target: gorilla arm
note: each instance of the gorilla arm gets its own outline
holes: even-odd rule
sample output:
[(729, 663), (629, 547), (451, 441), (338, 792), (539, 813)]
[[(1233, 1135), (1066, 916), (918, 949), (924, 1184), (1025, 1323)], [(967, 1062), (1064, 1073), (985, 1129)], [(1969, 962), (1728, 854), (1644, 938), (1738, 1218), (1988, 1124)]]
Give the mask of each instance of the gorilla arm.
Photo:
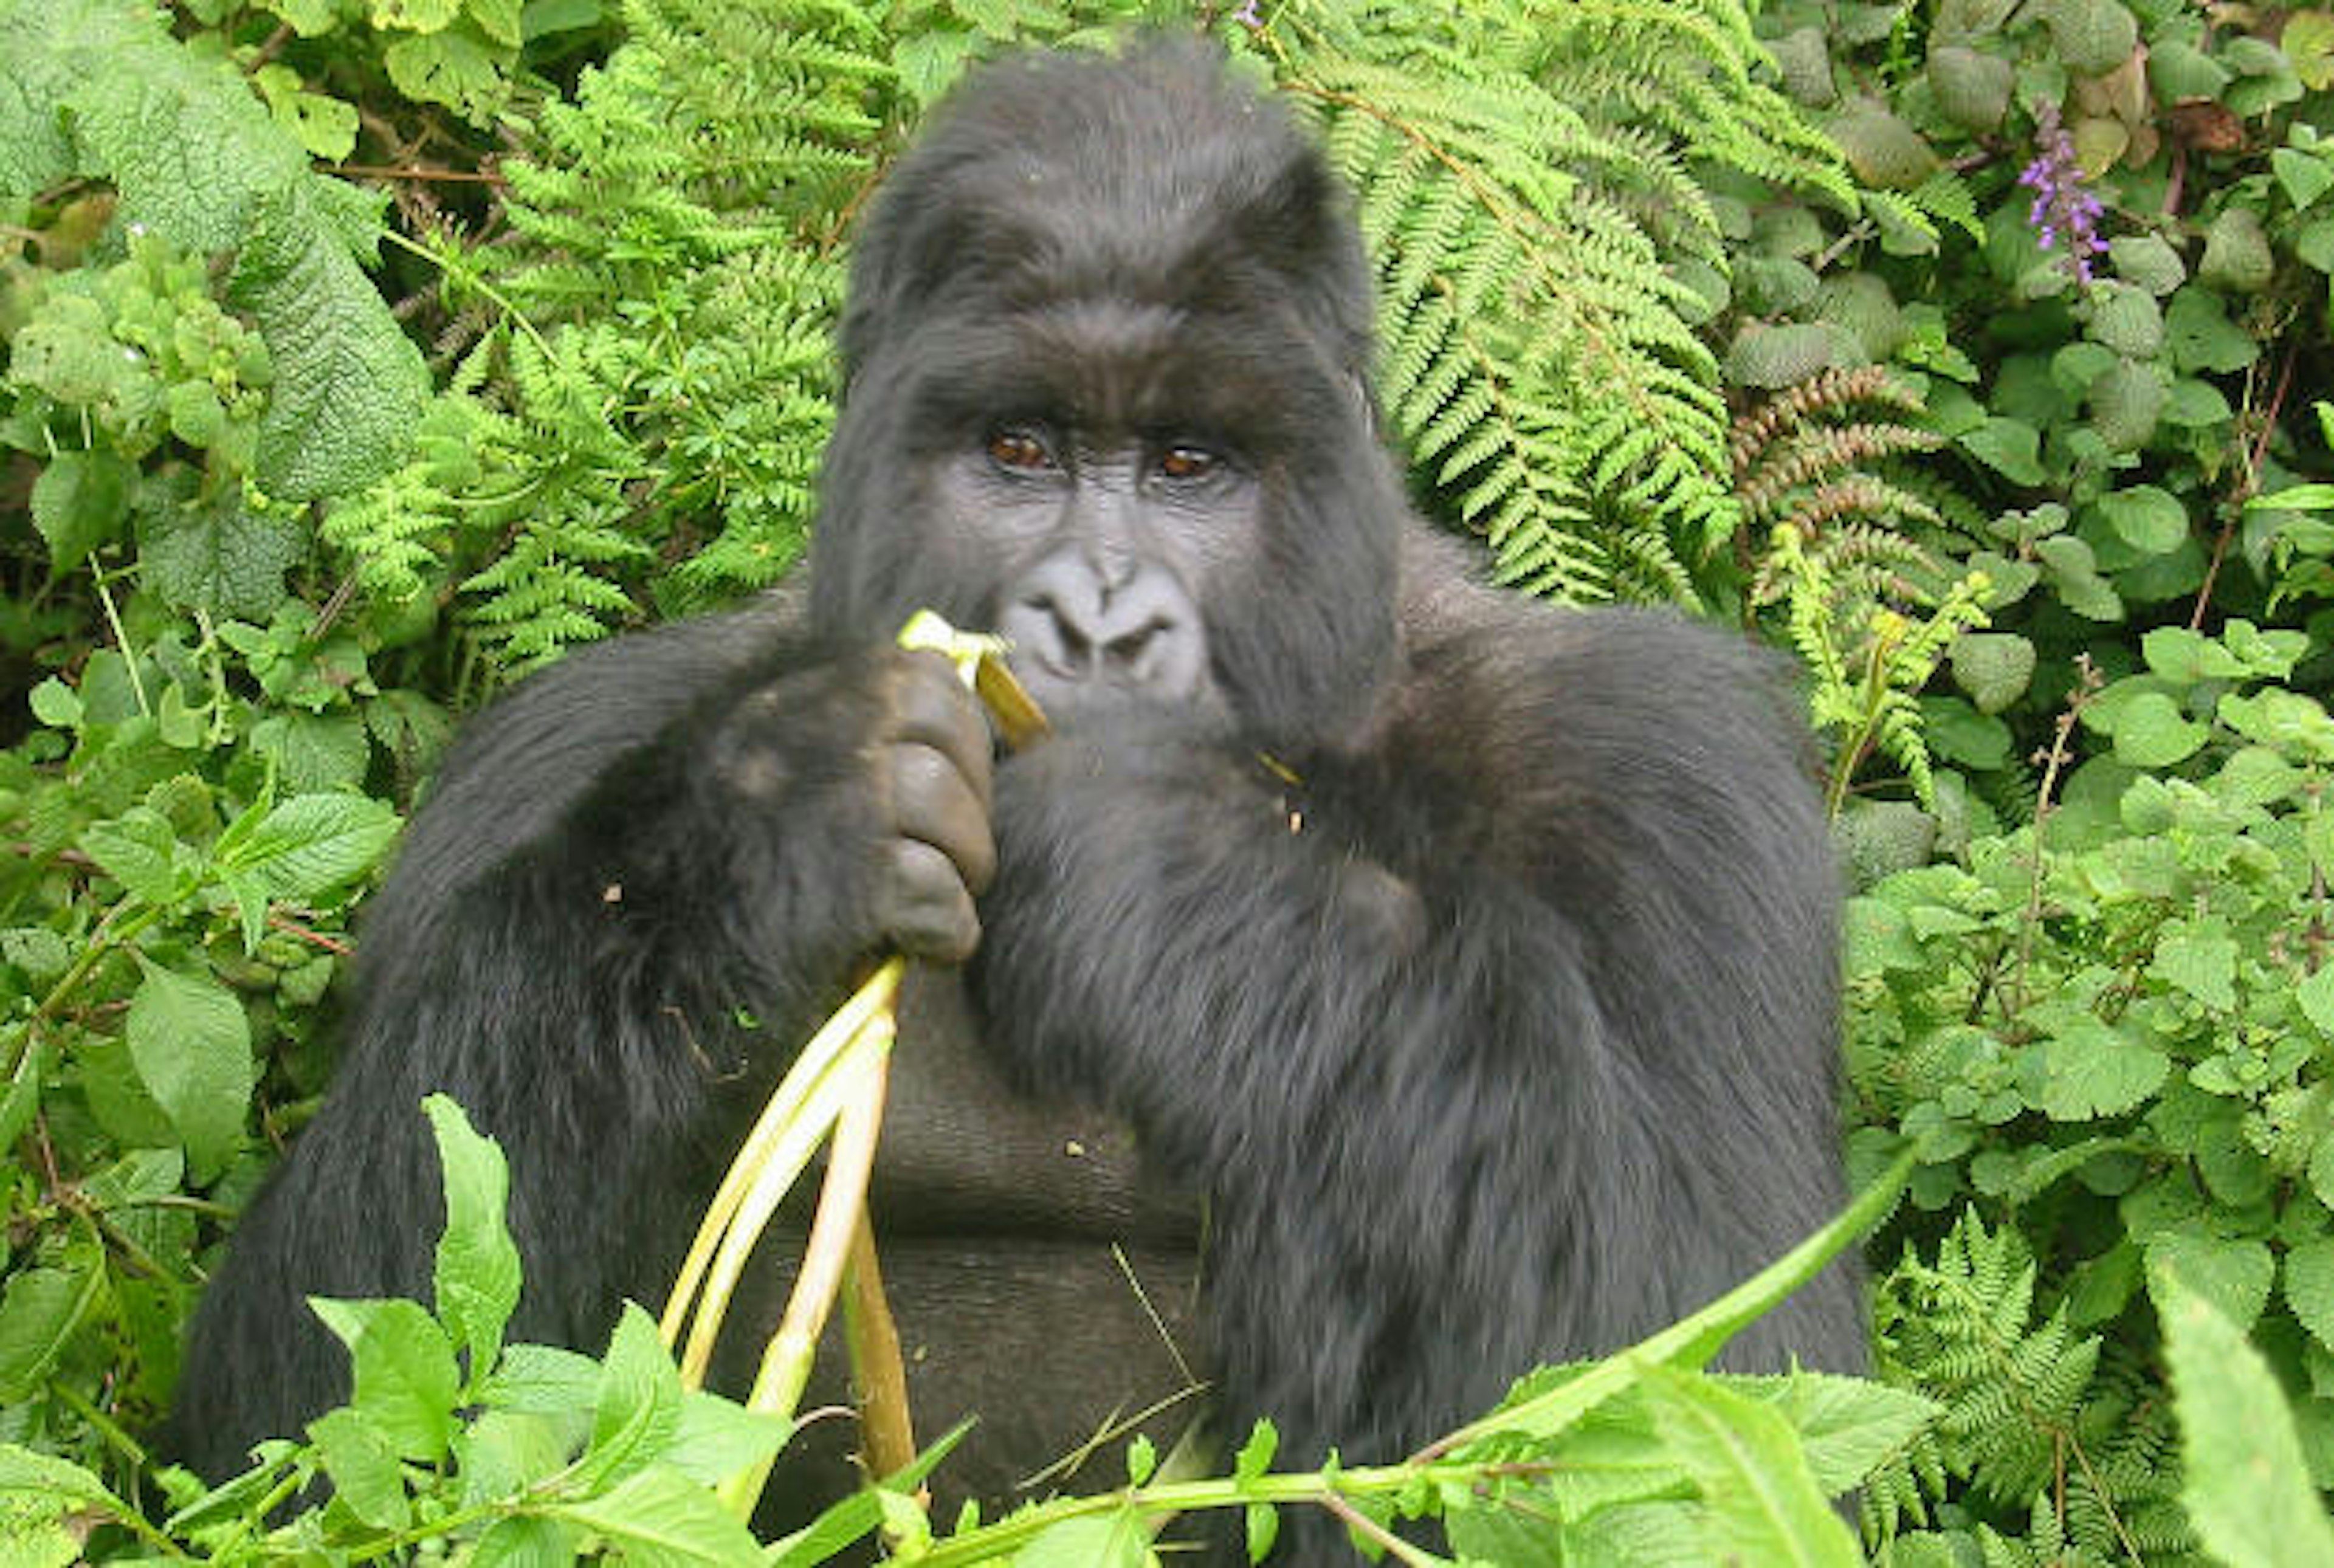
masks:
[[(1260, 1414), (1278, 1422), (1288, 1459), (1311, 1463), (1333, 1441), (1354, 1459), (1390, 1458), (1486, 1407), (1532, 1364), (1623, 1345), (1751, 1273), (1828, 1215), (1839, 1196), (1825, 1171), (1778, 1169), (1777, 1150), (1826, 1148), (1835, 1137), (1833, 890), (1818, 814), (1763, 671), (1745, 649), (1667, 618), (1500, 608), (1459, 593), (1457, 620), (1413, 643), (1409, 671), (1375, 739), (1355, 753), (1296, 758), (1293, 785), (1249, 749), (1129, 724), (1052, 741), (999, 770), (996, 817), (1001, 864), (973, 975), (990, 1043), (1030, 1082), (1119, 1109), (1172, 1175), (1209, 1182), (1209, 1318), (1231, 1442)], [(1744, 1360), (1856, 1365), (1862, 1352), (1852, 1280), (1843, 1275), (1765, 1323)]]
[(402, 849), (391, 880), (368, 909), (342, 1067), (323, 1109), (249, 1210), (202, 1306), (173, 1422), (178, 1452), (213, 1477), (234, 1470), (250, 1441), (291, 1430), (346, 1392), (346, 1355), (305, 1310), (304, 1295), (424, 1294), (439, 1208), (439, 1171), (418, 1106), (429, 1091), (451, 1093), (509, 1153), (510, 1223), (526, 1264), (516, 1334), (595, 1348), (622, 1296), (660, 1300), (699, 1204), (759, 1095), (863, 957), (885, 945), (957, 957), (977, 938), (969, 890), (989, 874), (987, 730), (943, 659), (882, 648), (838, 656), (806, 644), (779, 610), (703, 620), (580, 653), (525, 684), (468, 726)]

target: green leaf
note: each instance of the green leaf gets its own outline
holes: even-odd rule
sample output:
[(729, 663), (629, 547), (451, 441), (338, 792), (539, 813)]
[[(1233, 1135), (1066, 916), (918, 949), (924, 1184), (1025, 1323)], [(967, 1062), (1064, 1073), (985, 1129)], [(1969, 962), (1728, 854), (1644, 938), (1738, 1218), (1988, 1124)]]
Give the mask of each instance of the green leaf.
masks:
[(354, 1408), (333, 1409), (310, 1424), (307, 1431), (320, 1448), (324, 1467), (332, 1480), (335, 1496), (366, 1524), (384, 1530), (401, 1530), (410, 1523), (411, 1514), (398, 1456), (391, 1443), (365, 1415)]
[(52, 571), (59, 574), (75, 568), (93, 550), (117, 538), (128, 517), (137, 469), (113, 452), (101, 450), (59, 452), (43, 469), (31, 489), (30, 505), (34, 524), (48, 545)]
[(2159, 101), (2167, 109), (2184, 101), (2215, 100), (2233, 78), (2232, 72), (2194, 44), (2171, 38), (2152, 41), (2147, 65), (2150, 83)]
[(2282, 1280), (2284, 1295), (2295, 1317), (2326, 1349), (2334, 1350), (2334, 1237), (2322, 1237), (2293, 1246), (2284, 1258)]
[(1103, 1515), (1068, 1519), (1048, 1527), (1012, 1555), (1013, 1568), (1142, 1568), (1155, 1561), (1149, 1550), (1149, 1536), (1139, 1515), (1126, 1509)]
[(2237, 1323), (2176, 1282), (2156, 1280), (2152, 1273), (2183, 1441), (2183, 1502), (2205, 1547), (2223, 1563), (2245, 1568), (2321, 1568), (2334, 1561), (2334, 1527), (2314, 1486), (2289, 1404), (2274, 1375)]
[(2120, 1114), (2142, 1104), (2159, 1089), (2169, 1073), (2172, 1063), (2165, 1053), (2098, 1020), (2084, 1018), (2057, 1032), (2039, 1047), (2039, 1063), (2042, 1077), (2030, 1101), (2055, 1121), (2072, 1122)]
[[(727, 1511), (710, 1491), (673, 1468), (655, 1467), (639, 1472), (603, 1496), (560, 1505), (546, 1510), (553, 1516), (594, 1533), (622, 1553), (623, 1561), (634, 1568), (684, 1568), (699, 1563), (709, 1568), (727, 1568), (760, 1560), (760, 1549), (744, 1523)], [(1026, 1549), (1015, 1558), (1020, 1565), (1029, 1562)]]
[(1859, 1568), (1863, 1560), (1843, 1521), (1832, 1511), (1808, 1465), (1791, 1427), (1774, 1408), (1727, 1390), (1706, 1378), (1656, 1366), (1645, 1368), (1641, 1387), (1658, 1428), (1699, 1488), (1707, 1512), (1709, 1560), (1776, 1564), (1824, 1564)]
[(9, 1278), (0, 1298), (0, 1400), (14, 1403), (32, 1399), (82, 1323), (104, 1292), (104, 1271), (94, 1255), (75, 1255), (68, 1266), (27, 1268)]
[(1818, 1487), (1828, 1496), (1841, 1496), (1866, 1481), (1878, 1467), (1899, 1453), (1939, 1416), (1942, 1407), (1915, 1392), (1854, 1378), (1803, 1371), (1782, 1377), (1727, 1379), (1725, 1383), (1771, 1403), (1797, 1431)]
[(2174, 293), (2185, 279), (2185, 268), (2177, 251), (2161, 237), (2154, 235), (2121, 236), (2109, 241), (2109, 258), (2117, 277), (2144, 289), (2152, 295), (2161, 297)]
[(2334, 187), (2334, 164), (2320, 154), (2300, 152), (2286, 147), (2274, 149), (2271, 156), (2273, 173), (2297, 211), (2309, 207), (2330, 187)]
[(352, 1352), (353, 1393), (349, 1405), (366, 1418), (399, 1457), (433, 1465), (445, 1455), (460, 1381), (453, 1350), (443, 1330), (420, 1304), (407, 1300), (337, 1300), (311, 1296), (309, 1305)]
[(2174, 366), (2184, 372), (2205, 371), (2232, 372), (2247, 368), (2258, 358), (2260, 348), (2254, 339), (2229, 321), (2219, 296), (2207, 289), (2192, 284), (2175, 291), (2165, 312), (2166, 348)]
[(131, 1000), (124, 1031), (140, 1081), (173, 1124), (198, 1180), (207, 1182), (241, 1142), (245, 1117), (258, 1074), (251, 1048), (248, 1019), (238, 998), (209, 977), (184, 975), (139, 956), (143, 976)]
[(2040, 436), (2031, 424), (2001, 416), (1991, 416), (1981, 427), (1959, 438), (1963, 448), (2017, 485), (2040, 486), (2048, 480), (2039, 460)]
[(429, 392), (429, 377), (419, 352), (391, 318), (316, 200), (304, 188), (276, 197), (260, 207), (230, 279), (229, 298), (255, 317), (275, 365), (275, 386), (258, 432), (254, 471), (262, 487), (278, 500), (302, 501), (358, 490), (393, 468), (409, 448)]
[(578, 1560), (571, 1531), (555, 1520), (535, 1517), (521, 1516), (501, 1519), (485, 1532), (467, 1556), (461, 1559), (467, 1568), (567, 1568)]
[(2147, 969), (2149, 976), (2170, 984), (2208, 1006), (2225, 1011), (2235, 1007), (2234, 970), (2238, 948), (2224, 921), (2213, 918), (2167, 922)]
[(357, 794), (302, 794), (276, 804), (248, 834), (230, 847), (222, 842), (216, 861), (220, 867), (261, 877), (276, 898), (310, 900), (342, 888), (370, 870), (394, 838), (399, 823), (395, 813), (384, 803)]
[(298, 523), (249, 509), (237, 495), (213, 502), (164, 506), (143, 515), (140, 529), (140, 562), (148, 583), (170, 604), (220, 619), (266, 620), (287, 597), (283, 574), (300, 559), (306, 543)]
[(2160, 1315), (2168, 1313), (2175, 1287), (2203, 1297), (2231, 1322), (2246, 1329), (2259, 1319), (2276, 1271), (2268, 1247), (2259, 1240), (2222, 1238), (2186, 1229), (2166, 1231), (2147, 1242), (2146, 1263), (2149, 1291)]
[(627, 1302), (604, 1359), (593, 1413), (592, 1439), (584, 1472), (598, 1485), (640, 1472), (669, 1453), (679, 1422), (683, 1395), (679, 1373), (662, 1344), (655, 1324), (637, 1304)]
[(395, 41), (383, 52), (382, 62), (398, 91), (412, 100), (444, 104), (474, 123), (485, 123), (496, 112), (508, 91), (504, 72), (516, 61), (516, 49), (500, 45), (468, 27), (459, 27)]
[(2210, 727), (2186, 718), (2170, 697), (2150, 691), (2135, 697), (2117, 714), (2115, 731), (2115, 751), (2118, 759), (2143, 769), (2168, 766), (2194, 754), (2210, 736)]
[(2107, 523), (2123, 540), (2146, 554), (2163, 554), (2175, 549), (2190, 536), (2187, 515), (2177, 497), (2156, 486), (2144, 485), (2103, 495), (2096, 504)]
[(2323, 967), (2295, 987), (2295, 996), (2306, 1018), (2326, 1039), (2334, 1040), (2334, 966)]
[(699, 1390), (685, 1393), (668, 1462), (709, 1486), (747, 1468), (769, 1461), (785, 1447), (792, 1429), (789, 1423), (773, 1415), (750, 1412), (733, 1401)]
[(520, 1296), (521, 1259), (504, 1221), (508, 1191), (507, 1167), (498, 1144), (477, 1132), (460, 1108), (443, 1094), (432, 1094), (423, 1101), (439, 1153), (448, 1218), (435, 1254), (434, 1284), (436, 1306), (458, 1349), (468, 1350), (475, 1373), (482, 1377), (497, 1357), (506, 1323)]
[(158, 908), (170, 907), (194, 890), (196, 879), (194, 852), (180, 844), (169, 822), (149, 807), (140, 805), (109, 822), (93, 822), (81, 836), (80, 848), (133, 897)]

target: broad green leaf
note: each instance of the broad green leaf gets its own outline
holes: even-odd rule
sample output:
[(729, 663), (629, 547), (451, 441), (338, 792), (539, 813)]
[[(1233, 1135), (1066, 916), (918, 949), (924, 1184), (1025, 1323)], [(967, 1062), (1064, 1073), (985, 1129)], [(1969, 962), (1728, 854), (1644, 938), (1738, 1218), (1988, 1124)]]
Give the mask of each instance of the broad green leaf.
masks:
[(2164, 1232), (2146, 1245), (2148, 1285), (2160, 1314), (2166, 1313), (2170, 1284), (2203, 1297), (2232, 1323), (2248, 1329), (2260, 1317), (2272, 1282), (2275, 1266), (2266, 1246), (2259, 1241), (2213, 1237), (2192, 1229)]
[(2041, 486), (2048, 480), (2039, 460), (2040, 438), (2035, 428), (2021, 421), (1993, 415), (1981, 427), (1959, 438), (1963, 448), (2017, 485)]
[(1917, 1393), (1859, 1379), (1803, 1371), (1787, 1376), (1725, 1379), (1724, 1385), (1771, 1405), (1797, 1430), (1809, 1468), (1819, 1489), (1831, 1497), (1842, 1495), (1864, 1482), (1880, 1464), (1895, 1455), (1936, 1419), (1943, 1407)]
[(461, 1561), (467, 1568), (565, 1568), (578, 1560), (571, 1532), (557, 1521), (546, 1518), (521, 1516), (502, 1519), (490, 1527)]
[(359, 1409), (344, 1408), (331, 1410), (310, 1424), (308, 1433), (320, 1448), (335, 1496), (365, 1523), (380, 1529), (402, 1530), (411, 1522), (411, 1508), (403, 1482), (399, 1457), (392, 1444)]
[(2334, 1040), (2334, 965), (2321, 968), (2296, 986), (2294, 995), (2306, 1018), (2326, 1039)]
[(114, 821), (96, 822), (82, 832), (79, 846), (130, 895), (154, 906), (168, 908), (194, 889), (196, 862), (192, 852), (180, 845), (169, 822), (150, 808), (139, 805)]
[(2140, 768), (2159, 768), (2174, 764), (2194, 754), (2211, 736), (2209, 727), (2186, 718), (2170, 697), (2150, 691), (2137, 695), (2124, 706), (2115, 723), (2115, 754), (2118, 759)]
[(2140, 1105), (2161, 1086), (2172, 1068), (2167, 1053), (2104, 1023), (2087, 1018), (2054, 1034), (2038, 1048), (2042, 1080), (2031, 1096), (2038, 1108), (2057, 1121), (2080, 1121), (2117, 1115)]
[(1706, 1378), (1651, 1366), (1640, 1386), (1661, 1431), (1700, 1489), (1707, 1511), (1710, 1559), (1774, 1565), (1818, 1564), (1858, 1568), (1863, 1561), (1852, 1537), (1818, 1487), (1789, 1422), (1773, 1407), (1727, 1390)]
[(459, 1377), (453, 1349), (442, 1329), (419, 1303), (403, 1300), (336, 1300), (311, 1296), (309, 1305), (352, 1352), (353, 1393), (349, 1405), (364, 1415), (385, 1441), (401, 1457), (432, 1464), (443, 1456), (453, 1427), (452, 1409), (459, 1392)]
[(2183, 1502), (2208, 1552), (2232, 1568), (2323, 1568), (2334, 1560), (2334, 1527), (2315, 1488), (2284, 1393), (2264, 1360), (2242, 1330), (2206, 1298), (2173, 1281), (2158, 1281), (2151, 1268), (2183, 1441)]
[(131, 999), (124, 1031), (140, 1081), (170, 1121), (187, 1150), (188, 1162), (198, 1183), (215, 1176), (240, 1142), (250, 1095), (257, 1079), (246, 1015), (237, 997), (207, 976), (188, 976), (156, 964), (140, 956), (143, 976)]
[(661, 1341), (655, 1323), (636, 1303), (627, 1303), (603, 1361), (595, 1403), (586, 1473), (597, 1485), (638, 1473), (667, 1455), (679, 1425), (683, 1393), (679, 1372)]
[(76, 1255), (64, 1266), (27, 1268), (9, 1278), (0, 1298), (0, 1400), (14, 1402), (31, 1399), (104, 1291), (104, 1272), (95, 1255)]
[(2147, 969), (2150, 976), (2172, 985), (2207, 1005), (2223, 1011), (2235, 1007), (2234, 972), (2238, 948), (2224, 922), (2213, 918), (2168, 922)]
[(275, 898), (304, 901), (341, 889), (368, 871), (394, 839), (399, 822), (394, 812), (384, 803), (357, 794), (302, 794), (276, 804), (248, 833), (230, 848), (223, 844), (217, 861), (222, 868), (261, 877)]
[(147, 582), (170, 604), (221, 619), (266, 620), (288, 596), (283, 574), (298, 561), (305, 547), (304, 529), (294, 520), (264, 515), (247, 508), (237, 496), (213, 503), (169, 506), (142, 515), (139, 532), (140, 562)]
[(2334, 187), (2334, 165), (2322, 156), (2280, 147), (2271, 153), (2272, 172), (2297, 210), (2309, 207), (2330, 187)]
[(2175, 367), (2183, 371), (2231, 372), (2247, 368), (2259, 355), (2259, 344), (2248, 334), (2230, 322), (2219, 297), (2209, 290), (2189, 284), (2175, 293), (2165, 313), (2166, 346)]
[(2284, 1295), (2296, 1318), (2323, 1346), (2334, 1351), (2334, 1238), (2322, 1237), (2294, 1246), (2284, 1257), (2282, 1277)]
[(672, 1468), (654, 1467), (640, 1471), (603, 1496), (560, 1505), (547, 1510), (552, 1515), (593, 1532), (622, 1554), (623, 1561), (634, 1568), (687, 1568), (699, 1563), (709, 1568), (729, 1568), (760, 1560), (760, 1549), (744, 1523), (727, 1511), (709, 1490)]
[(751, 1412), (733, 1401), (701, 1390), (690, 1390), (684, 1396), (669, 1459), (674, 1467), (709, 1486), (774, 1457), (787, 1442), (792, 1428), (776, 1416)]
[(30, 507), (34, 524), (48, 545), (52, 572), (61, 574), (74, 568), (93, 550), (117, 537), (127, 521), (137, 475), (134, 467), (110, 450), (64, 451), (53, 457), (32, 486)]
[(2097, 504), (2107, 522), (2126, 543), (2148, 554), (2162, 554), (2175, 549), (2189, 536), (2188, 516), (2178, 499), (2158, 486), (2144, 485), (2102, 495)]
[(435, 1302), (457, 1347), (470, 1352), (472, 1366), (481, 1376), (494, 1362), (501, 1346), (503, 1331), (518, 1301), (521, 1284), (520, 1256), (504, 1222), (508, 1191), (507, 1167), (498, 1144), (477, 1132), (458, 1105), (442, 1094), (432, 1094), (424, 1102), (439, 1153), (448, 1218), (435, 1254)]
[(274, 392), (259, 430), (255, 475), (272, 496), (294, 502), (355, 491), (388, 471), (409, 447), (429, 390), (427, 371), (417, 351), (386, 311), (320, 202), (303, 188), (275, 195), (258, 211), (230, 281), (229, 299), (255, 316), (275, 367)]
[(1012, 1555), (1013, 1568), (1143, 1568), (1158, 1561), (1149, 1549), (1149, 1537), (1141, 1517), (1130, 1511), (1117, 1511), (1105, 1515), (1070, 1519), (1050, 1526)]

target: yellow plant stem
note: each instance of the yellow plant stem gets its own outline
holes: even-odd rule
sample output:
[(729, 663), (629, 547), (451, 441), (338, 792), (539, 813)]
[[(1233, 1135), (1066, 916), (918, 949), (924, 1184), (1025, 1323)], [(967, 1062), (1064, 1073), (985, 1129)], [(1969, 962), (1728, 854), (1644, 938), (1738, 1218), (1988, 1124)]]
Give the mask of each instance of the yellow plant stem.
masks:
[[(661, 1332), (669, 1349), (680, 1342), (701, 1282), (706, 1300), (698, 1309), (681, 1372), (689, 1387), (700, 1387), (713, 1336), (728, 1306), (739, 1266), (774, 1209), (839, 1113), (837, 1068), (863, 1031), (881, 1017), (888, 1029), (905, 962), (896, 956), (881, 966), (806, 1044), (768, 1101), (709, 1207), (661, 1320)], [(740, 1222), (757, 1210), (759, 1221)]]
[[(886, 1005), (861, 1028), (834, 1073), (839, 1105), (824, 1182), (804, 1260), (779, 1327), (767, 1344), (746, 1408), (791, 1419), (808, 1380), (815, 1350), (843, 1283), (856, 1236), (868, 1227), (865, 1201), (881, 1129), (891, 1052), (896, 1027), (892, 1010)], [(749, 1515), (767, 1479), (771, 1461), (765, 1460), (728, 1477), (719, 1487), (721, 1498), (742, 1515)]]

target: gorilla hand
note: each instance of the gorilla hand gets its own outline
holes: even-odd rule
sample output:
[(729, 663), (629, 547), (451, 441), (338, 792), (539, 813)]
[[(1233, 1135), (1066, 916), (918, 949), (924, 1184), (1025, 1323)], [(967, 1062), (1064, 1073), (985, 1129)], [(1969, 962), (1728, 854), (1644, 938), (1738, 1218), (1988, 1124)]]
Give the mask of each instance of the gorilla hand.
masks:
[[(847, 937), (863, 950), (893, 949), (934, 962), (960, 963), (978, 947), (980, 928), (973, 901), (995, 874), (996, 851), (990, 828), (991, 741), (980, 705), (940, 654), (885, 649), (782, 676), (742, 697), (712, 739), (714, 774), (747, 809), (778, 807), (780, 830), (798, 851), (770, 869), (789, 882), (817, 890), (859, 914)], [(805, 811), (826, 831), (803, 832)]]

